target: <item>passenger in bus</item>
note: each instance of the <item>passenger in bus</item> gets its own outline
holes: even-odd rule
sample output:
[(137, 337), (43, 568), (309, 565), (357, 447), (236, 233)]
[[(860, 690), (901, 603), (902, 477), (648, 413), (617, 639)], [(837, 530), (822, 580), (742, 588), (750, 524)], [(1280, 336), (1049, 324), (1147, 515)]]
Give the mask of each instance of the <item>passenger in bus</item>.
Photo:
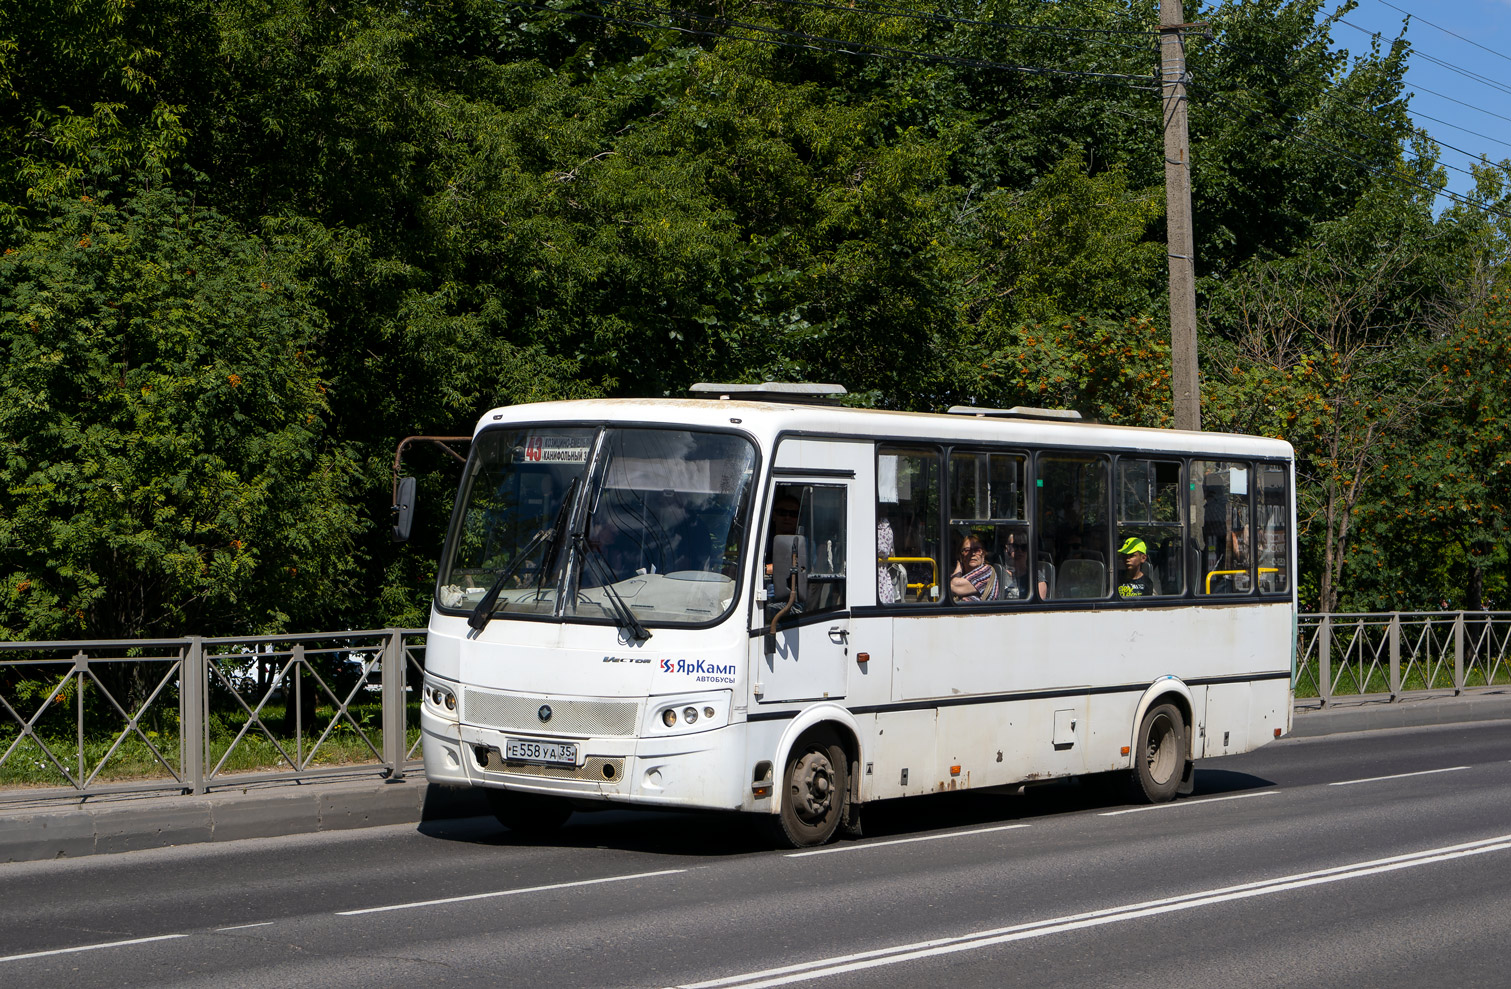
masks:
[(774, 500), (772, 517), (766, 545), (765, 561), (765, 573), (768, 579), (773, 575), (773, 567), (771, 558), (775, 537), (779, 535), (793, 535), (797, 532), (800, 509), (800, 502), (795, 496), (779, 493)]
[(895, 555), (895, 535), (889, 519), (883, 517), (878, 521), (876, 530), (877, 548), (877, 599), (879, 604), (889, 604), (901, 601), (906, 583), (906, 574), (903, 570), (900, 579), (897, 572), (902, 569), (900, 564), (890, 564), (890, 558)]
[[(1014, 542), (1009, 547), (1009, 582), (1004, 591), (1003, 597), (1014, 597), (1025, 600), (1029, 595), (1030, 581), (1028, 548), (1026, 542)], [(1049, 598), (1047, 574), (1044, 566), (1041, 562), (1038, 575), (1038, 594), (1041, 600)]]
[(1122, 555), (1125, 575), (1117, 590), (1119, 597), (1126, 598), (1151, 595), (1155, 593), (1153, 577), (1144, 570), (1147, 559), (1147, 547), (1144, 541), (1136, 537), (1128, 537), (1118, 551)]
[(983, 543), (974, 535), (964, 537), (957, 563), (952, 574), (950, 586), (954, 601), (966, 603), (980, 603), (998, 599), (999, 589), (996, 570), (986, 559)]
[[(582, 586), (591, 587), (607, 582), (616, 582), (646, 571), (641, 566), (641, 550), (634, 538), (617, 524), (610, 514), (605, 512), (595, 517), (587, 541), (588, 547), (599, 565), (589, 564), (583, 568)], [(606, 572), (608, 579), (603, 579)]]

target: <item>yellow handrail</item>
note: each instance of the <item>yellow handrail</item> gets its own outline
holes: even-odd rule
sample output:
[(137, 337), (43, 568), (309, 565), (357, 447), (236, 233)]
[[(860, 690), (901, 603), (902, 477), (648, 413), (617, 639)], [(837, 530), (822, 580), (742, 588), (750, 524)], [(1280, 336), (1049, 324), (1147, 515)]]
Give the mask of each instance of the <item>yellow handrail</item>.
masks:
[[(1240, 569), (1238, 570), (1218, 570), (1209, 572), (1206, 577), (1205, 584), (1205, 593), (1211, 594), (1210, 587), (1213, 577), (1232, 575), (1246, 575), (1250, 572), (1246, 569)], [(1278, 573), (1280, 568), (1259, 568), (1258, 574), (1271, 573)]]
[(933, 557), (910, 557), (890, 556), (883, 558), (886, 564), (899, 563), (925, 563), (930, 564), (932, 583), (926, 584), (922, 583), (914, 584), (910, 583), (906, 585), (907, 589), (921, 592), (925, 589), (937, 586), (938, 582), (938, 563)]

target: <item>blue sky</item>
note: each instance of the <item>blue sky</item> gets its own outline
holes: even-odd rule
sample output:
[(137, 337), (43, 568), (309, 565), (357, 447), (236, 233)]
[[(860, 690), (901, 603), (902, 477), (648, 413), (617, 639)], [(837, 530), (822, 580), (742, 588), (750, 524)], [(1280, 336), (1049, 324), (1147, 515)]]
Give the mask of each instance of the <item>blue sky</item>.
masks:
[[(1358, 0), (1358, 7), (1333, 28), (1334, 44), (1353, 53), (1367, 53), (1371, 39), (1364, 31), (1379, 31), (1387, 42), (1400, 33), (1407, 13), (1413, 15), (1405, 33), (1413, 49), (1406, 78), (1414, 120), (1441, 145), (1441, 162), (1467, 170), (1472, 155), (1485, 154), (1493, 163), (1511, 158), (1511, 108), (1511, 0)], [(1461, 194), (1472, 187), (1472, 177), (1448, 167), (1446, 175), (1450, 189)], [(1471, 78), (1469, 72), (1485, 79)]]

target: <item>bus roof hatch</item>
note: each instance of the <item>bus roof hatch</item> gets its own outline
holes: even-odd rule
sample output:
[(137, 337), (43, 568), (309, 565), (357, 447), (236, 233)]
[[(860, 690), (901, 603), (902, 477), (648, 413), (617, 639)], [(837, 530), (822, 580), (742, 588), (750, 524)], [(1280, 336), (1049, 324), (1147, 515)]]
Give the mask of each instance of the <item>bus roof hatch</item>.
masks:
[(958, 405), (951, 407), (946, 411), (950, 414), (997, 418), (1012, 418), (1080, 422), (1083, 418), (1078, 411), (1063, 409), (1049, 409), (1019, 406), (1008, 409), (1000, 409)]
[(701, 382), (692, 385), (688, 391), (696, 397), (716, 397), (721, 400), (763, 401), (808, 404), (838, 404), (838, 399), (848, 393), (844, 387), (836, 384), (795, 382), (729, 383), (713, 383)]

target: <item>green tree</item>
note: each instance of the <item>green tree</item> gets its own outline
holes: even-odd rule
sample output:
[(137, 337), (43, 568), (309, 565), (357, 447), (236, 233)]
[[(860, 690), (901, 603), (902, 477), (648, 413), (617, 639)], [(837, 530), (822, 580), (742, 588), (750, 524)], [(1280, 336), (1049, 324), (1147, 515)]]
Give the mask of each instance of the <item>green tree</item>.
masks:
[(6, 575), (0, 625), (9, 637), (137, 636), (158, 632), (265, 632), (329, 619), (329, 602), (342, 600), (353, 584), (352, 540), (360, 523), (350, 498), (354, 467), (349, 455), (326, 435), (329, 399), (320, 371), (321, 314), (305, 300), (306, 288), (290, 275), (298, 249), (277, 237), (253, 236), (186, 197), (155, 189), (116, 206), (90, 197), (47, 199), (51, 221), (0, 257), (0, 319), (8, 353), (0, 379), (0, 571)]

